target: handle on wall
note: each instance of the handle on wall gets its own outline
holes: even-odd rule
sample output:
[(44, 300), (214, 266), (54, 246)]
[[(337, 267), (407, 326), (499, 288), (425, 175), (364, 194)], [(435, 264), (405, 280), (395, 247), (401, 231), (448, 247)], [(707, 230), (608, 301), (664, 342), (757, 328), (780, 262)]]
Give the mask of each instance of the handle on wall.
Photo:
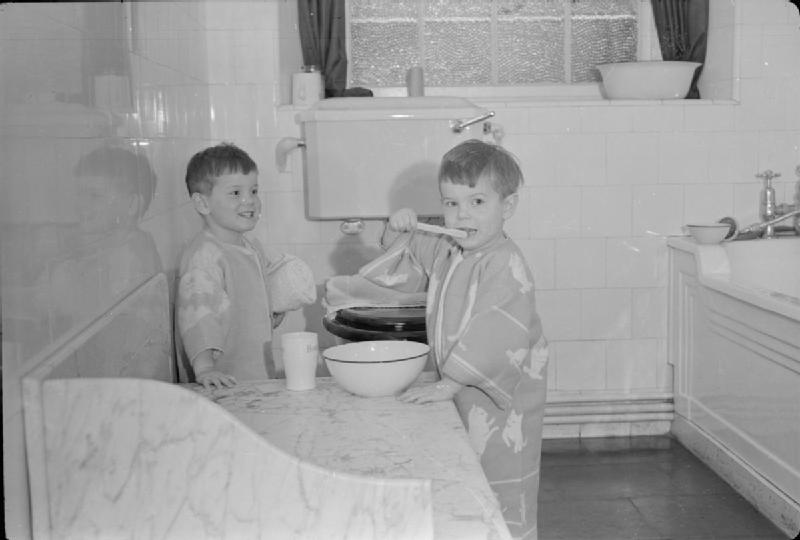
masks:
[(286, 172), (287, 159), (288, 153), (297, 148), (305, 147), (306, 145), (305, 140), (294, 137), (285, 137), (280, 140), (276, 146), (275, 151), (275, 160), (276, 166), (279, 172)]
[(457, 120), (451, 121), (451, 127), (454, 133), (460, 133), (469, 126), (488, 119), (495, 115), (494, 111), (488, 111), (488, 112), (479, 116), (466, 120)]

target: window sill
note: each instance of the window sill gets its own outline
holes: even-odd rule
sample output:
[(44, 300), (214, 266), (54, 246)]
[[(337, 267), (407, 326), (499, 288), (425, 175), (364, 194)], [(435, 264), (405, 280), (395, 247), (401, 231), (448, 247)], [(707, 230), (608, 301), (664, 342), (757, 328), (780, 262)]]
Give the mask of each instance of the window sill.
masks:
[[(675, 99), (653, 100), (635, 99), (611, 100), (603, 97), (600, 88), (600, 82), (570, 85), (546, 84), (524, 87), (487, 87), (443, 88), (431, 87), (425, 89), (425, 96), (455, 96), (465, 98), (479, 106), (499, 108), (538, 107), (568, 106), (608, 106), (612, 107), (629, 106), (683, 106), (714, 105), (729, 106), (739, 104), (735, 99), (701, 99), (697, 100)], [(374, 89), (375, 97), (405, 97), (407, 93), (405, 86)]]
[[(676, 99), (654, 100), (636, 99), (612, 100), (599, 97), (571, 96), (539, 96), (505, 97), (466, 97), (469, 101), (481, 107), (493, 109), (531, 108), (538, 107), (548, 108), (559, 107), (608, 107), (612, 108), (625, 107), (682, 107), (715, 106), (727, 107), (740, 105), (737, 100), (729, 99)], [(277, 106), (278, 112), (298, 112), (306, 110), (310, 107), (296, 107), (290, 104)]]
[[(569, 85), (545, 83), (527, 86), (485, 87), (425, 87), (425, 96), (458, 96), (474, 102), (481, 100), (529, 99), (562, 100), (585, 99), (593, 100), (602, 99), (599, 83), (586, 83)], [(408, 94), (406, 87), (385, 87), (372, 89), (376, 97), (404, 97)]]
[(583, 97), (555, 96), (551, 97), (481, 98), (467, 98), (477, 105), (485, 107), (502, 108), (537, 107), (644, 107), (655, 106), (678, 107), (707, 106), (729, 106), (738, 105), (737, 100), (727, 99), (722, 100), (708, 99), (665, 99), (661, 100), (639, 99), (606, 99), (602, 97), (591, 98)]
[[(455, 88), (430, 87), (425, 89), (425, 96), (443, 96), (464, 98), (481, 107), (499, 109), (546, 107), (653, 107), (732, 106), (740, 104), (737, 100), (729, 98), (723, 99), (666, 99), (660, 100), (638, 99), (607, 99), (602, 96), (599, 83), (587, 83), (571, 85), (540, 85), (524, 87), (477, 87)], [(393, 87), (372, 89), (376, 97), (407, 97), (406, 87)], [(277, 108), (281, 111), (299, 111), (307, 109), (288, 105), (283, 105)]]

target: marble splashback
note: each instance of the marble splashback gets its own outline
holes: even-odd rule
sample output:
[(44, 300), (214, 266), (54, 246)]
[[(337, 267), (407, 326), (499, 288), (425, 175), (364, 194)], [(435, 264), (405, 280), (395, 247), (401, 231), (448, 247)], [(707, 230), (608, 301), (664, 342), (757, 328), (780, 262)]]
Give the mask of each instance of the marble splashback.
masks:
[[(185, 385), (213, 401), (270, 443), (291, 454), (332, 471), (385, 478), (426, 478), (431, 480), (434, 536), (438, 540), (510, 540), (511, 536), (495, 497), (452, 401), (429, 403), (424, 405), (405, 403), (393, 396), (365, 398), (347, 392), (329, 377), (318, 377), (313, 391), (293, 391), (286, 389), (285, 380), (244, 381), (231, 388), (209, 391), (196, 384)], [(432, 373), (424, 373), (418, 382), (435, 380)]]
[(43, 432), (46, 461), (47, 526), (40, 524), (41, 538), (101, 538), (120, 537), (173, 538), (269, 538), (425, 539), (433, 536), (430, 480), (368, 478), (328, 470), (302, 461), (278, 449), (209, 400), (179, 386), (148, 380), (124, 379), (65, 379), (44, 381), (42, 392)]

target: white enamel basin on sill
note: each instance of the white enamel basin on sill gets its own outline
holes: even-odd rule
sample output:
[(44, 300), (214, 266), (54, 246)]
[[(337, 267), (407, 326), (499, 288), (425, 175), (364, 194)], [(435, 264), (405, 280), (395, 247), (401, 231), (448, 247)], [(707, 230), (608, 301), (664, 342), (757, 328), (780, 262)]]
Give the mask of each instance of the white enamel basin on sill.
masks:
[(597, 67), (602, 77), (602, 93), (608, 99), (647, 99), (651, 100), (680, 99), (685, 98), (689, 90), (694, 73), (701, 64), (697, 62), (679, 61), (641, 61), (637, 62), (629, 62), (598, 64)]

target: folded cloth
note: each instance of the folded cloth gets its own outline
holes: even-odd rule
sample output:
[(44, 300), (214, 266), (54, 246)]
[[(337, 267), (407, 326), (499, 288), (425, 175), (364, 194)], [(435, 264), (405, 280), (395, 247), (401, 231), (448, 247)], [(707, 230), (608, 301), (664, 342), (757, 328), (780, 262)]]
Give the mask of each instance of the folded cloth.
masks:
[(407, 293), (380, 286), (361, 276), (355, 275), (353, 276), (332, 276), (326, 283), (326, 292), (322, 303), (328, 313), (334, 312), (343, 309), (355, 307), (387, 307), (410, 306), (425, 306), (426, 292)]
[(427, 274), (408, 248), (409, 234), (400, 237), (389, 247), (385, 253), (361, 268), (356, 276), (332, 276), (326, 283), (326, 293), (322, 303), (328, 313), (351, 307), (378, 307), (425, 306), (427, 283)]
[(315, 279), (309, 266), (302, 260), (292, 255), (286, 254), (276, 265), (268, 270), (267, 279), (267, 287), (272, 311), (278, 313), (299, 309), (304, 305), (312, 304), (316, 301), (317, 295)]

